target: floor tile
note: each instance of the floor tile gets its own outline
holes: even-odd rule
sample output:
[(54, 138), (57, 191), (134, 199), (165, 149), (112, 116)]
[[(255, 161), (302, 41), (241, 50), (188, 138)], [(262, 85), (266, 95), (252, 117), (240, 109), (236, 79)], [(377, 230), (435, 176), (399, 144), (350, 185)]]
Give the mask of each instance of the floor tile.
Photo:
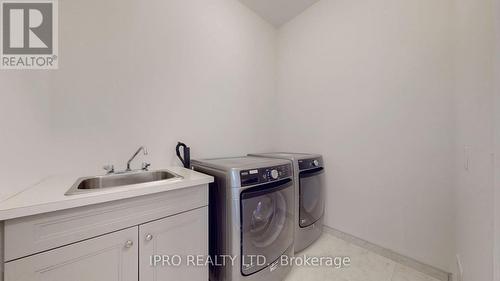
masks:
[(426, 275), (411, 268), (398, 264), (396, 264), (396, 265), (393, 276), (391, 281), (440, 281), (432, 277)]
[(296, 255), (297, 256), (305, 256), (350, 257), (352, 263), (349, 267), (338, 269), (326, 266), (319, 267), (295, 266), (284, 281), (321, 281), (325, 280), (346, 281), (440, 281), (374, 253), (370, 251), (347, 242), (325, 232), (313, 245)]
[(329, 234), (323, 234), (323, 236), (313, 245), (304, 251), (297, 254), (298, 257), (303, 255), (312, 256), (343, 257), (350, 257), (352, 264), (348, 267), (340, 269), (326, 266), (320, 267), (295, 267), (285, 281), (312, 280), (310, 281), (319, 280), (354, 281), (390, 281), (393, 274), (395, 265), (392, 261), (368, 251), (368, 250), (352, 245)]

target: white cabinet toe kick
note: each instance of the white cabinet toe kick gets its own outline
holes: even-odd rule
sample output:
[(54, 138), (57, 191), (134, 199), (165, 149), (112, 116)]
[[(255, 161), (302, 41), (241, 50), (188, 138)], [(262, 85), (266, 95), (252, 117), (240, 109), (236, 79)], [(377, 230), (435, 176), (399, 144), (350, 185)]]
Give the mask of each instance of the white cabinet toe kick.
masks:
[(208, 256), (208, 184), (202, 185), (128, 199), (9, 220), (0, 223), (0, 270), (0, 281), (33, 281), (37, 280), (64, 281), (74, 279), (73, 276), (79, 276), (79, 280), (120, 280), (124, 281), (165, 280), (208, 280), (208, 268), (204, 266), (188, 266), (184, 264), (152, 266), (151, 262), (155, 256), (174, 256), (185, 257), (189, 255)]

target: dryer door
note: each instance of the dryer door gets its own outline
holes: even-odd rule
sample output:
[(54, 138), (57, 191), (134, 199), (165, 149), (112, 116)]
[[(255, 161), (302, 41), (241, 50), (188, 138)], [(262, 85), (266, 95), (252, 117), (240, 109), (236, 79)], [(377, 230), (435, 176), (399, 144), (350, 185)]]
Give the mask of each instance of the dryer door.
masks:
[[(245, 190), (241, 194), (241, 273), (246, 276), (250, 275), (264, 269), (279, 258), (293, 243), (293, 224), (294, 196), (293, 183), (291, 179), (286, 179), (277, 182), (266, 184)], [(263, 262), (263, 256), (265, 259), (265, 264), (258, 264)], [(262, 257), (257, 260), (257, 256)]]
[(299, 172), (299, 226), (302, 228), (308, 227), (318, 221), (324, 215), (324, 168), (322, 167)]

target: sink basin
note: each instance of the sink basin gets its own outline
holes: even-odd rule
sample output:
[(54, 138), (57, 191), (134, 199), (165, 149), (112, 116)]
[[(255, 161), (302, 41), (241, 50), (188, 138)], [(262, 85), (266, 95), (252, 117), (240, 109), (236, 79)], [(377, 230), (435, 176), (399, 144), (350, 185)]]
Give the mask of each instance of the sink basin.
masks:
[(71, 195), (92, 192), (116, 187), (146, 183), (154, 182), (167, 181), (181, 179), (182, 177), (176, 174), (166, 170), (158, 170), (156, 171), (144, 171), (130, 172), (118, 174), (113, 174), (101, 176), (87, 177), (78, 179), (71, 189), (66, 192), (65, 195)]

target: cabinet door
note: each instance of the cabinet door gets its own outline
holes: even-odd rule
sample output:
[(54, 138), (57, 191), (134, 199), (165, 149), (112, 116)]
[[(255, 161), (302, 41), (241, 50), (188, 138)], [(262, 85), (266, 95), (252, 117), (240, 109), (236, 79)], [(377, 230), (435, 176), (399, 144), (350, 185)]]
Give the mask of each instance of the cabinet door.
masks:
[(104, 281), (138, 281), (138, 231), (137, 227), (131, 228), (105, 235), (35, 255), (10, 262), (5, 264), (5, 281)]
[[(187, 255), (208, 257), (208, 207), (198, 209), (139, 226), (140, 254), (139, 253), (140, 275), (140, 281), (164, 281), (168, 280), (185, 281), (204, 281), (208, 280), (208, 267), (204, 266), (195, 266), (187, 263)], [(151, 260), (155, 255), (162, 256), (179, 256), (183, 259), (177, 267), (175, 259), (169, 266), (168, 263), (162, 264), (152, 265)]]

